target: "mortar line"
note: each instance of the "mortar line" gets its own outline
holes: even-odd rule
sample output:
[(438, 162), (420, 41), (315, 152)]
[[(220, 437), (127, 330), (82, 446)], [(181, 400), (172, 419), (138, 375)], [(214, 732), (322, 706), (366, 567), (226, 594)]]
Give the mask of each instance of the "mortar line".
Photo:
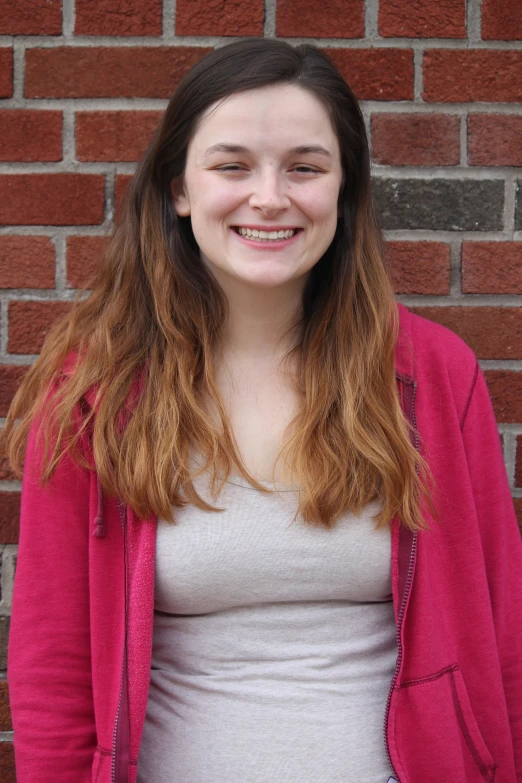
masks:
[(263, 35), (266, 38), (272, 38), (276, 37), (276, 6), (277, 0), (265, 0), (264, 5)]
[(175, 24), (176, 4), (176, 0), (163, 0), (162, 13), (162, 41), (171, 41), (175, 36)]
[[(111, 49), (141, 47), (155, 48), (168, 47), (182, 48), (187, 47), (213, 47), (225, 44), (243, 36), (173, 36), (169, 39), (156, 36), (70, 36), (19, 35), (15, 39), (25, 48), (54, 48), (66, 46), (77, 48), (94, 48), (103, 46)], [(474, 49), (498, 51), (518, 51), (522, 49), (522, 41), (478, 40), (471, 46), (463, 39), (429, 38), (422, 39), (410, 38), (378, 38), (378, 47), (375, 40), (362, 38), (323, 38), (278, 36), (278, 38), (291, 44), (312, 43), (320, 48), (373, 49), (377, 48), (411, 49), (415, 43), (427, 49), (465, 50), (470, 48)], [(0, 46), (12, 46), (13, 36), (0, 36)], [(266, 6), (270, 11), (275, 10), (275, 0), (265, 0)], [(273, 37), (267, 33), (264, 37)]]

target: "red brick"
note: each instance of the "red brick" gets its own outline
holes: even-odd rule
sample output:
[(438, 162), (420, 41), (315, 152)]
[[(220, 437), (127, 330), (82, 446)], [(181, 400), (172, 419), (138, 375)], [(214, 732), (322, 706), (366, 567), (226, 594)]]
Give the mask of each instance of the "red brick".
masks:
[(510, 242), (464, 241), (462, 247), (462, 293), (479, 294), (522, 294), (522, 242)]
[(0, 98), (12, 97), (13, 83), (13, 61), (12, 48), (2, 47), (4, 48), (0, 48)]
[(55, 250), (50, 238), (46, 236), (28, 236), (0, 235), (0, 288), (8, 289), (15, 288), (28, 288), (51, 289), (55, 287)]
[(46, 334), (55, 321), (66, 314), (72, 305), (68, 302), (58, 302), (10, 301), (8, 311), (9, 316), (8, 325), (8, 352), (14, 354), (36, 354), (40, 353)]
[(325, 51), (334, 62), (359, 100), (413, 100), (413, 51), (409, 49), (388, 49), (326, 49)]
[(75, 35), (130, 36), (160, 36), (162, 32), (162, 0), (75, 0)]
[(498, 166), (522, 166), (522, 116), (514, 115), (470, 114), (468, 118), (468, 164), (473, 165)]
[(263, 35), (264, 4), (263, 0), (177, 0), (176, 7), (175, 35), (244, 36), (259, 36)]
[(522, 487), (522, 435), (518, 435), (516, 439), (516, 456), (515, 479), (515, 487)]
[(13, 743), (5, 741), (6, 742), (0, 742), (0, 780), (4, 783), (16, 783), (15, 765), (14, 748)]
[(522, 102), (522, 51), (502, 50), (480, 50), (428, 49), (424, 54), (423, 68), (424, 72), (424, 86), (423, 97), (425, 101), (442, 102), (472, 102), (476, 101), (507, 102)]
[(12, 731), (12, 724), (9, 706), (8, 687), (7, 681), (0, 681), (0, 731)]
[(8, 460), (5, 456), (0, 458), (0, 480), (7, 481), (16, 480), (18, 477), (12, 470)]
[(417, 242), (411, 241), (389, 241), (385, 243), (386, 263), (396, 294), (415, 294), (448, 295), (450, 291), (450, 246), (443, 243), (424, 241)]
[(456, 165), (460, 162), (460, 117), (448, 115), (424, 114), (373, 114), (371, 119), (372, 157), (376, 163), (391, 165), (435, 166)]
[[(7, 666), (7, 649), (9, 636), (10, 622), (10, 617), (0, 617), (0, 670), (6, 670)], [(2, 744), (0, 741), (0, 781), (4, 783), (4, 777), (2, 777), (2, 756), (1, 752)]]
[(192, 66), (211, 50), (203, 47), (67, 47), (26, 49), (25, 98), (51, 97), (64, 98), (133, 97), (170, 98), (180, 80)]
[(162, 112), (150, 111), (114, 111), (102, 112), (78, 112), (76, 122), (76, 141), (77, 159), (81, 161), (137, 161), (142, 157), (152, 138), (162, 116)]
[(364, 38), (364, 0), (351, 0), (348, 13), (345, 0), (324, 0), (319, 5), (313, 0), (279, 0), (276, 9), (276, 35), (285, 37), (338, 38)]
[(73, 288), (80, 288), (87, 284), (89, 280), (95, 271), (104, 248), (108, 240), (108, 237), (94, 236), (85, 237), (79, 236), (72, 236), (67, 238), (67, 286)]
[(522, 498), (515, 498), (513, 499), (515, 511), (517, 518), (518, 523), (522, 534)]
[(44, 173), (40, 174), (6, 174), (0, 176), (0, 225), (85, 225), (102, 223), (104, 219), (104, 195), (105, 179), (103, 175), (95, 174), (63, 173)]
[(384, 37), (437, 38), (466, 38), (466, 4), (465, 0), (417, 0), (380, 0), (379, 9), (379, 34)]
[(116, 221), (120, 217), (129, 184), (132, 178), (132, 175), (117, 175), (115, 183), (115, 217)]
[(410, 308), (417, 314), (441, 324), (458, 334), (475, 352), (479, 359), (489, 359), (506, 360), (522, 358), (522, 308), (508, 307), (424, 307)]
[(19, 536), (20, 492), (0, 492), (0, 544), (17, 544)]
[(518, 372), (509, 370), (486, 370), (484, 373), (495, 412), (496, 419), (498, 423), (508, 423), (513, 424), (522, 423), (522, 372)]
[(0, 137), (2, 141), (0, 148), (0, 160), (28, 162), (37, 161), (58, 161), (62, 159), (62, 113), (58, 111), (43, 111), (15, 109), (0, 111)]
[(482, 0), (482, 24), (481, 37), (485, 40), (518, 40), (522, 39), (522, 15), (521, 11), (520, 0)]
[(4, 365), (0, 365), (0, 416), (3, 417), (7, 416), (8, 410), (14, 395), (18, 388), (23, 376), (28, 370), (27, 366)]
[(60, 35), (62, 31), (62, 0), (0, 0), (0, 34), (6, 35)]

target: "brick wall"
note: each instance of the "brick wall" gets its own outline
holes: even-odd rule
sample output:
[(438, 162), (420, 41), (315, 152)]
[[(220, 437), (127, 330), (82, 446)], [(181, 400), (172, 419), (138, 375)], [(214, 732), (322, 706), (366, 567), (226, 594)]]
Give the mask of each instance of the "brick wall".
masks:
[[(522, 16), (518, 0), (293, 0), (179, 0), (0, 0), (0, 417), (4, 416), (17, 383), (40, 349), (46, 329), (64, 311), (94, 264), (132, 173), (177, 82), (187, 69), (215, 44), (235, 36), (280, 36), (292, 42), (309, 38), (329, 52), (360, 99), (371, 138), (376, 201), (387, 241), (387, 257), (398, 298), (424, 316), (445, 324), (462, 336), (477, 353), (486, 375), (495, 408), (515, 504), (522, 522), (522, 195), (520, 188), (522, 156)], [(5, 655), (18, 533), (19, 486), (5, 465), (0, 465), (0, 779), (7, 783), (15, 780), (5, 677)]]

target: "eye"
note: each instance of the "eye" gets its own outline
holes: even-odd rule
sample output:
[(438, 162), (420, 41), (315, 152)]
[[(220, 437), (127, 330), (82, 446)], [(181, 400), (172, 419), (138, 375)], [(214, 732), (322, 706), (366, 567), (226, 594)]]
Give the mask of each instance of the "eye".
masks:
[(318, 169), (308, 166), (305, 165), (295, 166), (294, 170), (298, 171), (301, 173), (321, 173)]
[(242, 169), (239, 165), (235, 164), (229, 164), (224, 166), (218, 167), (214, 170), (219, 171), (227, 172), (229, 171), (233, 172), (237, 171), (241, 171)]

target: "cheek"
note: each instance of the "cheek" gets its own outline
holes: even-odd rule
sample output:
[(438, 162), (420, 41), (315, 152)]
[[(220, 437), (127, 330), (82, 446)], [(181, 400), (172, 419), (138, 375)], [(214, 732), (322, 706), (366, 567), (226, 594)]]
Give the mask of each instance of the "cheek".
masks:
[(217, 217), (224, 215), (236, 206), (244, 197), (242, 190), (237, 183), (228, 183), (230, 182), (211, 180), (213, 181), (202, 181), (198, 189), (200, 210)]
[(309, 216), (315, 222), (324, 224), (327, 223), (337, 223), (337, 191), (333, 189), (330, 191), (323, 191), (310, 194), (306, 201), (301, 202), (301, 207)]

